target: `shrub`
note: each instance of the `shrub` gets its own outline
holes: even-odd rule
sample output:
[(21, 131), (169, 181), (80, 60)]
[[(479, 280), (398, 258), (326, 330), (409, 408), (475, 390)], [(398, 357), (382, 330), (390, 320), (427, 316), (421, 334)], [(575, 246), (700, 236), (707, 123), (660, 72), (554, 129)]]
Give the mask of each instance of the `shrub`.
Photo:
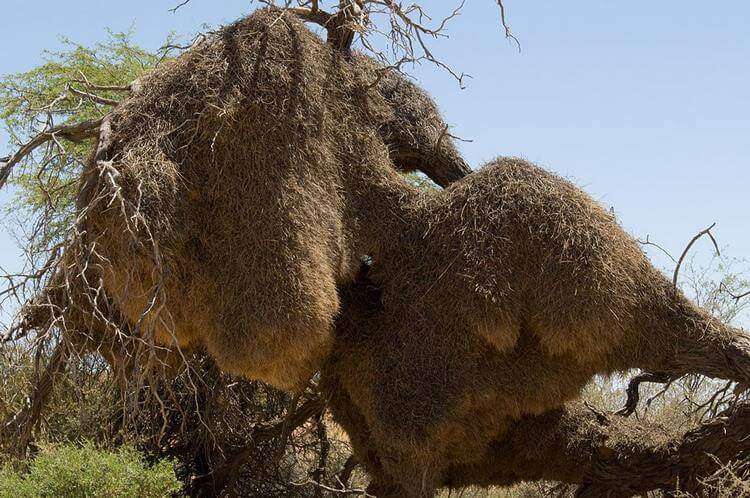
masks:
[(150, 466), (146, 463), (142, 454), (130, 447), (124, 447), (114, 452), (99, 450), (89, 444), (82, 447), (65, 446), (46, 449), (30, 463), (28, 472), (21, 474), (7, 467), (0, 472), (0, 498), (83, 497), (89, 498), (106, 497), (162, 497), (171, 495), (180, 490), (180, 484), (174, 473), (172, 463), (165, 459)]

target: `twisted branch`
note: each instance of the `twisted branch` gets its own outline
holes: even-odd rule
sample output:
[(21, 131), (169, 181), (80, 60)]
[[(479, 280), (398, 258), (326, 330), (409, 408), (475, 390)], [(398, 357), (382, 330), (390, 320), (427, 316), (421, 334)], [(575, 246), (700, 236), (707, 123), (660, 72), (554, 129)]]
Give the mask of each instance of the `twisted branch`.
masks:
[(616, 413), (621, 416), (627, 417), (634, 413), (637, 407), (640, 397), (639, 388), (641, 383), (647, 382), (650, 383), (657, 383), (668, 384), (675, 380), (673, 376), (665, 373), (655, 373), (645, 372), (634, 377), (630, 382), (626, 390), (627, 398), (625, 406)]
[(25, 458), (28, 447), (32, 439), (33, 431), (40, 419), (43, 409), (52, 393), (55, 383), (61, 373), (65, 370), (69, 354), (68, 345), (62, 340), (56, 346), (46, 366), (37, 379), (28, 398), (24, 407), (10, 419), (5, 421), (0, 429), (3, 443), (13, 443), (13, 451), (18, 458)]

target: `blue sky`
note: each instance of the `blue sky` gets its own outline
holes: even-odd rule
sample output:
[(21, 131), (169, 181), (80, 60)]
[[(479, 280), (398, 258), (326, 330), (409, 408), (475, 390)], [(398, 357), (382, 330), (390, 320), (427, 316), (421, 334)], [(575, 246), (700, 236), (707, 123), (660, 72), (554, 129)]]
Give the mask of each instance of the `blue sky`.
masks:
[[(501, 34), (496, 3), (492, 0), (469, 0), (461, 16), (449, 26), (450, 39), (434, 43), (435, 53), (456, 69), (472, 75), (463, 91), (446, 72), (427, 65), (412, 70), (422, 85), (433, 94), (455, 134), (474, 141), (460, 145), (464, 154), (474, 167), (497, 155), (520, 155), (573, 180), (616, 212), (627, 230), (639, 238), (647, 235), (678, 254), (694, 233), (716, 221), (715, 233), (728, 257), (750, 257), (747, 190), (750, 179), (750, 38), (746, 34), (750, 16), (750, 1), (730, 0), (708, 4), (691, 0), (577, 1), (505, 0), (509, 22), (524, 48), (520, 54)], [(43, 50), (59, 47), (59, 35), (87, 45), (105, 38), (105, 27), (118, 31), (135, 28), (135, 40), (147, 48), (158, 48), (170, 31), (188, 35), (201, 31), (204, 23), (215, 25), (235, 19), (252, 8), (247, 0), (195, 0), (175, 13), (167, 12), (178, 0), (133, 0), (126, 2), (27, 0), (3, 0), (3, 28), (0, 32), (0, 74), (26, 70), (40, 63)], [(19, 252), (6, 233), (0, 233), (0, 265), (13, 266)], [(695, 247), (699, 259), (711, 257), (710, 246), (705, 240)], [(425, 7), (447, 9), (449, 2), (424, 0)], [(0, 154), (6, 151), (7, 136), (0, 133)], [(668, 269), (668, 262), (654, 254), (657, 264)]]

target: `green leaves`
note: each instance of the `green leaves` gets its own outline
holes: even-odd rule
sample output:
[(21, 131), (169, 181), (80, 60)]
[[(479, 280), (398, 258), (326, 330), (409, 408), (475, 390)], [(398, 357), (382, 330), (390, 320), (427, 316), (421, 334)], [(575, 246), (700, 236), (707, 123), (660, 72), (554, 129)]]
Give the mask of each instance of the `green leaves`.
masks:
[(72, 498), (127, 497), (137, 498), (144, 497), (155, 498), (168, 496), (180, 490), (181, 486), (174, 473), (172, 462), (165, 460), (159, 461), (152, 465), (147, 465), (142, 454), (130, 447), (123, 447), (113, 452), (98, 450), (89, 444), (82, 447), (67, 446), (46, 449), (31, 462), (28, 473), (20, 474), (8, 468), (0, 470), (0, 498), (34, 498), (63, 496)]
[[(4, 76), (0, 81), (0, 118), (11, 139), (10, 150), (16, 151), (38, 134), (59, 125), (67, 125), (100, 118), (108, 112), (114, 103), (127, 96), (131, 83), (145, 72), (156, 66), (163, 57), (143, 49), (132, 43), (131, 33), (110, 33), (107, 40), (90, 47), (82, 46), (64, 38), (62, 50), (45, 52), (45, 63), (28, 71)], [(13, 220), (24, 233), (21, 237), (27, 243), (29, 255), (34, 256), (59, 241), (72, 222), (77, 177), (92, 146), (92, 139), (74, 142), (63, 136), (54, 137), (24, 157), (14, 168), (9, 182), (14, 193), (10, 202), (3, 206), (4, 218)]]

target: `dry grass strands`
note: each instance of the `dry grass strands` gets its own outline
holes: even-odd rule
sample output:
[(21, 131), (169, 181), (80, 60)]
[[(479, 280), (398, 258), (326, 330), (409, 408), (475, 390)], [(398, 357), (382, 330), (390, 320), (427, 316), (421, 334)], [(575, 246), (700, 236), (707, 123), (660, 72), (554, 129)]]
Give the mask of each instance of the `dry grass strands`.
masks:
[[(538, 468), (549, 469), (536, 477), (527, 462), (513, 459), (515, 452), (505, 450), (518, 420), (550, 413), (579, 396), (582, 388), (594, 376), (639, 368), (676, 377), (692, 372), (746, 383), (750, 378), (750, 343), (744, 332), (724, 325), (688, 301), (647, 259), (636, 242), (619, 227), (614, 216), (570, 183), (520, 159), (499, 159), (442, 191), (399, 199), (398, 211), (379, 232), (384, 235), (371, 268), (342, 293), (344, 302), (332, 355), (323, 373), (334, 416), (350, 433), (356, 454), (374, 478), (370, 492), (380, 496), (431, 496), (440, 486), (511, 484), (528, 478), (584, 483), (586, 473), (569, 474), (555, 468), (570, 458), (566, 445), (546, 447)], [(654, 432), (641, 426), (643, 454), (655, 451)], [(731, 459), (745, 444), (738, 444), (721, 455)], [(628, 454), (617, 449), (612, 458)]]
[[(198, 323), (198, 340), (194, 341), (169, 320), (174, 316), (171, 307), (196, 306), (192, 296), (180, 296), (180, 301), (165, 304), (169, 285), (181, 292), (183, 283), (171, 269), (184, 267), (184, 262), (175, 264), (175, 258), (186, 246), (170, 246), (175, 232), (205, 223), (202, 218), (215, 216), (211, 203), (222, 197), (220, 184), (208, 182), (224, 179), (231, 187), (230, 202), (238, 202), (254, 212), (268, 209), (234, 183), (233, 174), (247, 184), (258, 180), (257, 189), (274, 188), (264, 202), (275, 204), (286, 199), (293, 205), (300, 198), (305, 200), (301, 208), (314, 211), (320, 189), (304, 193), (305, 183), (297, 183), (296, 168), (308, 168), (312, 185), (325, 185), (329, 194), (344, 186), (357, 193), (367, 187), (362, 181), (353, 187), (328, 174), (342, 165), (350, 166), (349, 154), (356, 156), (350, 167), (364, 168), (358, 147), (374, 149), (388, 179), (401, 182), (393, 173), (391, 160), (409, 156), (413, 162), (401, 169), (421, 168), (439, 184), (464, 175), (469, 169), (458, 155), (451, 139), (441, 135), (447, 129), (434, 105), (421, 89), (381, 69), (364, 57), (348, 58), (335, 54), (292, 19), (275, 12), (262, 12), (198, 46), (199, 54), (189, 54), (130, 88), (136, 96), (97, 126), (99, 142), (83, 181), (79, 201), (79, 224), (71, 233), (64, 257), (48, 267), (52, 276), (43, 292), (25, 306), (19, 326), (21, 336), (34, 329), (43, 340), (50, 330), (62, 330), (62, 344), (81, 355), (89, 351), (100, 354), (106, 359), (119, 396), (114, 409), (115, 431), (123, 430), (158, 453), (178, 457), (191, 489), (209, 493), (224, 490), (269, 490), (257, 471), (268, 466), (263, 460), (264, 449), (270, 448), (275, 452), (284, 445), (275, 440), (259, 445), (253, 442), (257, 434), (245, 419), (242, 423), (237, 414), (245, 410), (269, 412), (271, 418), (275, 412), (262, 404), (249, 404), (243, 395), (222, 401), (225, 392), (254, 392), (259, 389), (243, 381), (240, 385), (226, 374), (214, 383), (191, 353), (157, 345), (155, 338), (172, 347), (180, 337), (183, 343), (204, 343), (206, 329)], [(247, 99), (261, 115), (266, 103), (287, 101), (305, 88), (299, 81), (309, 79), (314, 83), (309, 98), (321, 100), (325, 94), (324, 106), (318, 106), (319, 114), (309, 123), (299, 123), (300, 114), (293, 109), (286, 122), (276, 124), (276, 128), (263, 127), (249, 134), (234, 156), (239, 162), (224, 175), (198, 168), (219, 169), (228, 155), (201, 164), (169, 162), (160, 147), (171, 151), (198, 146), (194, 143), (196, 130), (176, 137), (162, 132), (172, 126), (183, 127), (198, 126), (183, 117), (204, 114), (206, 106), (216, 113), (217, 98), (210, 88), (194, 92), (185, 71), (199, 83), (215, 73), (213, 63), (225, 68), (224, 78), (237, 68), (229, 64), (259, 66), (261, 61), (278, 66), (263, 94)], [(251, 153), (245, 163), (245, 149), (254, 146), (254, 135), (296, 133), (298, 128), (315, 129), (320, 123), (320, 132), (306, 133), (301, 139), (312, 151), (307, 158), (319, 153), (332, 160), (332, 164), (312, 163), (288, 166), (296, 156), (285, 159), (274, 152), (267, 163), (253, 165)], [(306, 212), (299, 211), (277, 220), (283, 240), (258, 240), (254, 247), (260, 251), (244, 261), (245, 268), (267, 257), (277, 258), (279, 252), (273, 244), (290, 243), (281, 252), (287, 256), (285, 263), (321, 250), (320, 244), (304, 246)], [(49, 390), (44, 373), (31, 404), (12, 421), (3, 435), (3, 442), (25, 451)], [(257, 42), (271, 28), (282, 28), (281, 39), (287, 43), (284, 54), (268, 60), (266, 52), (243, 51), (244, 62), (225, 60), (227, 52), (215, 53), (236, 37), (243, 43)], [(287, 81), (290, 70), (288, 63), (301, 55), (287, 37), (298, 34), (310, 45), (304, 55), (315, 59), (318, 64), (300, 63), (302, 69), (309, 67), (312, 75), (296, 74), (295, 79)], [(308, 359), (278, 358), (285, 378), (277, 384), (291, 385), (300, 381), (299, 365)], [(234, 278), (232, 273), (221, 273), (220, 262), (237, 243), (233, 241), (214, 241), (224, 254), (213, 261), (211, 277)], [(235, 215), (219, 224), (207, 224), (212, 236), (230, 231), (232, 237), (247, 238), (231, 229)], [(345, 208), (321, 213), (323, 217), (344, 212), (352, 226), (357, 226), (356, 213), (361, 207), (342, 202)], [(184, 232), (183, 236), (189, 238), (189, 258), (195, 258), (202, 254), (200, 242), (192, 237), (202, 234)], [(212, 157), (219, 138), (215, 130), (210, 130), (211, 138), (199, 160)], [(125, 276), (122, 288), (108, 286), (117, 266)], [(361, 102), (370, 103), (376, 111), (366, 120), (362, 118)], [(244, 294), (233, 301), (259, 299), (261, 307), (274, 296), (257, 295), (250, 299)], [(196, 209), (193, 215), (182, 213), (174, 218), (170, 209), (178, 204), (184, 209)], [(299, 277), (293, 273), (300, 265), (278, 271), (295, 283)], [(266, 146), (284, 145), (284, 141), (269, 136), (259, 143)], [(330, 80), (320, 81), (328, 66), (321, 68), (320, 64), (329, 64), (335, 68)], [(197, 184), (208, 200), (194, 205)], [(238, 342), (252, 348), (254, 337), (236, 336)], [(347, 119), (355, 125), (354, 138), (339, 139), (348, 135)], [(354, 106), (357, 115), (342, 120), (327, 115), (345, 116)], [(203, 76), (196, 74), (196, 59), (205, 64)], [(191, 183), (178, 171), (189, 164)], [(223, 139), (231, 145), (240, 135), (232, 132)], [(53, 360), (54, 372), (65, 371), (66, 365)], [(274, 78), (283, 77), (287, 87), (275, 88)], [(328, 238), (327, 228), (323, 226), (310, 228)], [(182, 110), (182, 115), (171, 120), (172, 106)], [(285, 483), (270, 478), (275, 489), (284, 489)], [(310, 267), (306, 274), (310, 285), (312, 274), (321, 268)], [(288, 92), (269, 101), (268, 92)], [(122, 161), (123, 154), (135, 154), (132, 163)], [(129, 122), (141, 123), (143, 129), (129, 128)], [(192, 219), (189, 226), (180, 228), (185, 218)], [(323, 108), (331, 105), (337, 111), (331, 114)], [(132, 149), (144, 152), (142, 162)], [(216, 325), (217, 315), (206, 317)], [(239, 259), (232, 271), (244, 265)], [(284, 152), (294, 156), (294, 146)], [(299, 446), (296, 436), (289, 446)], [(203, 259), (191, 262), (200, 268)], [(243, 373), (252, 375), (252, 369), (242, 369)], [(226, 206), (222, 212), (232, 211), (233, 206)], [(251, 368), (262, 368), (264, 360)], [(336, 226), (340, 222), (334, 218), (330, 224)], [(285, 294), (286, 286), (275, 290)], [(264, 117), (265, 122), (273, 121), (270, 115)], [(274, 270), (260, 266), (261, 272)], [(235, 319), (225, 310), (228, 320)], [(332, 200), (323, 196), (323, 204)], [(239, 352), (238, 361), (246, 360)], [(281, 191), (283, 199), (275, 197)], [(311, 311), (301, 310), (303, 316)]]
[[(380, 68), (363, 57), (350, 58), (331, 49), (288, 13), (268, 8), (231, 25), (141, 80), (138, 91), (103, 122), (97, 151), (84, 175), (79, 200), (81, 245), (86, 248), (77, 259), (79, 267), (95, 273), (118, 310), (140, 335), (149, 330), (160, 345), (205, 346), (225, 371), (260, 379), (285, 388), (297, 388), (315, 371), (328, 348), (332, 321), (339, 308), (336, 286), (348, 282), (379, 237), (360, 221), (362, 208), (361, 192), (374, 177), (401, 183), (390, 160), (409, 157), (405, 169), (422, 168), (440, 184), (462, 176), (468, 169), (456, 152), (450, 137), (440, 135), (447, 129), (431, 101), (415, 86), (392, 74), (380, 80), (376, 89), (369, 89)], [(388, 207), (387, 198), (377, 202)]]

